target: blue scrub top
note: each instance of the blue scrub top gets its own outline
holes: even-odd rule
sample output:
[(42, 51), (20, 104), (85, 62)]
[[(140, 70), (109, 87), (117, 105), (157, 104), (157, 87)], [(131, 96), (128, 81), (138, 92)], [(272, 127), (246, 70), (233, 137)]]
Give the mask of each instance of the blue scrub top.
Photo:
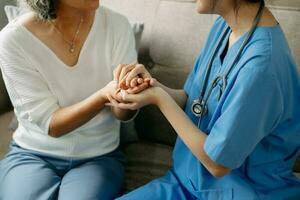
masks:
[[(176, 142), (173, 158), (174, 166), (172, 170), (182, 184), (192, 193), (201, 199), (236, 199), (240, 200), (253, 199), (300, 199), (300, 182), (293, 174), (292, 167), (300, 151), (300, 81), (296, 65), (293, 59), (283, 32), (280, 25), (272, 27), (258, 27), (251, 39), (243, 51), (239, 60), (228, 79), (228, 84), (223, 96), (219, 99), (221, 83), (213, 90), (208, 102), (208, 113), (200, 120), (191, 113), (192, 102), (199, 97), (201, 85), (203, 81), (207, 64), (212, 52), (221, 34), (227, 25), (224, 19), (220, 17), (216, 21), (209, 35), (207, 42), (196, 62), (193, 70), (189, 76), (184, 88), (188, 95), (188, 99), (185, 111), (192, 121), (208, 136), (204, 146), (205, 151), (209, 157), (217, 163), (232, 169), (231, 173), (221, 178), (216, 178), (212, 176), (195, 156), (191, 152), (179, 137)], [(221, 55), (226, 47), (229, 36), (228, 34), (214, 60), (211, 75), (209, 79), (209, 84), (217, 74), (225, 71), (237, 52), (246, 35), (245, 33), (228, 51), (222, 63)]]

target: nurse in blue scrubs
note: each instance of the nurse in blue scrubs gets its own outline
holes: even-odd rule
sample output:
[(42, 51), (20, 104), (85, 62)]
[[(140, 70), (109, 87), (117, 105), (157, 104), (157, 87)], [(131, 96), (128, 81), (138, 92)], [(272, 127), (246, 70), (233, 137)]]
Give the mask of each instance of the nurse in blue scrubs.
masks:
[(195, 199), (212, 200), (247, 200), (266, 199), (279, 200), (286, 199), (295, 200), (300, 199), (300, 181), (293, 175), (292, 168), (300, 149), (300, 82), (295, 62), (290, 51), (282, 29), (268, 9), (264, 7), (264, 2), (260, 0), (197, 0), (198, 13), (213, 13), (221, 15), (216, 21), (209, 35), (208, 40), (196, 61), (195, 65), (186, 82), (183, 90), (171, 89), (154, 80), (142, 64), (134, 67), (120, 67), (115, 71), (120, 80), (127, 76), (125, 83), (133, 88), (136, 84), (135, 75), (145, 78), (150, 78), (152, 87), (137, 94), (128, 94), (122, 97), (115, 97), (111, 100), (114, 105), (124, 109), (136, 109), (151, 104), (157, 105), (176, 131), (178, 135), (173, 154), (173, 166), (165, 176), (151, 182), (120, 198), (122, 200), (157, 200)]

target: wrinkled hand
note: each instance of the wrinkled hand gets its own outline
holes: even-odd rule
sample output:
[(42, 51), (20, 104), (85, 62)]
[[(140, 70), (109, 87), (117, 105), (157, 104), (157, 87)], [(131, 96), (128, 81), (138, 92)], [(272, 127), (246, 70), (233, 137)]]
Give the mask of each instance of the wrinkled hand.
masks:
[(110, 82), (103, 88), (102, 88), (100, 92), (102, 97), (105, 98), (106, 102), (105, 105), (108, 106), (115, 106), (111, 103), (117, 100), (119, 104), (120, 102), (125, 103), (125, 102), (122, 97), (122, 91), (118, 86), (117, 82), (114, 80)]
[(105, 98), (106, 98), (107, 101), (109, 101), (109, 97), (116, 94), (118, 90), (117, 83), (117, 82), (113, 80), (114, 81), (109, 82), (105, 87), (101, 89), (101, 95)]
[[(130, 65), (120, 64), (114, 71), (114, 78), (118, 83), (120, 88), (127, 90), (131, 88), (131, 89), (143, 84), (146, 83), (150, 86), (154, 86), (155, 81), (152, 78), (150, 74), (142, 64), (128, 64)], [(130, 91), (137, 93), (143, 91), (141, 90), (137, 90), (135, 91)]]

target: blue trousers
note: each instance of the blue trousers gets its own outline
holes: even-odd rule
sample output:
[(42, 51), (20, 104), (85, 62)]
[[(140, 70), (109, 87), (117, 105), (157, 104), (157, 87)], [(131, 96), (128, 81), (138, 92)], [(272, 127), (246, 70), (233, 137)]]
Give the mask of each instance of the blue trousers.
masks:
[(21, 148), (13, 142), (10, 151), (0, 163), (0, 200), (47, 200), (51, 199), (68, 200), (74, 199), (79, 200), (110, 200), (116, 198), (120, 191), (122, 184), (124, 172), (123, 164), (124, 160), (124, 156), (120, 151), (116, 151), (103, 156), (96, 157), (91, 159), (75, 160), (68, 158), (63, 158), (46, 155)]

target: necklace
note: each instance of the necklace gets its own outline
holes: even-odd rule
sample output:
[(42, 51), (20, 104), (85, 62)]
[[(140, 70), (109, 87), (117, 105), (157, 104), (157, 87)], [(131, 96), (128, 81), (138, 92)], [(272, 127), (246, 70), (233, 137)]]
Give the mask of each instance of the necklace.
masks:
[(75, 48), (76, 48), (75, 42), (80, 32), (80, 29), (84, 20), (83, 19), (82, 15), (81, 18), (76, 30), (76, 31), (72, 40), (72, 41), (67, 40), (64, 36), (62, 32), (57, 28), (55, 24), (51, 21), (51, 23), (53, 26), (56, 32), (60, 35), (61, 35), (61, 37), (69, 46), (69, 51), (70, 53), (74, 53), (75, 52)]

